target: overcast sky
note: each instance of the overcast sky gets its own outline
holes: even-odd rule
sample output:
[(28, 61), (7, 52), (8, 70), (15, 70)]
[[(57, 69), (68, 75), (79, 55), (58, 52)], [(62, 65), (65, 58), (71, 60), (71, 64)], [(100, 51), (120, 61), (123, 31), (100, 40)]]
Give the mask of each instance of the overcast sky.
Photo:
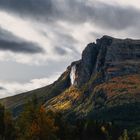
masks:
[(93, 42), (104, 35), (109, 35), (114, 37), (125, 38), (140, 38), (140, 0), (68, 0), (0, 0), (0, 98), (16, 94), (33, 89), (46, 85), (56, 80), (59, 76), (66, 68), (71, 62), (80, 59), (82, 51), (88, 43)]

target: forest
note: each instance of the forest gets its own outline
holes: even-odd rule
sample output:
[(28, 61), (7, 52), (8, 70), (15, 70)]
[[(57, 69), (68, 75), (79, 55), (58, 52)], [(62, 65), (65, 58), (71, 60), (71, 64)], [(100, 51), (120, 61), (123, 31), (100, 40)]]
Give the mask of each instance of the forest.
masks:
[(39, 104), (37, 100), (37, 99), (34, 98), (26, 103), (22, 112), (18, 117), (13, 117), (11, 112), (7, 110), (6, 110), (3, 105), (0, 105), (0, 140), (140, 140), (140, 133), (136, 132), (132, 134), (128, 132), (128, 130), (120, 127), (116, 125), (111, 122), (98, 121), (86, 119), (78, 119), (73, 123), (67, 120), (65, 120), (62, 113), (58, 113), (51, 111), (46, 111), (45, 107), (44, 106)]

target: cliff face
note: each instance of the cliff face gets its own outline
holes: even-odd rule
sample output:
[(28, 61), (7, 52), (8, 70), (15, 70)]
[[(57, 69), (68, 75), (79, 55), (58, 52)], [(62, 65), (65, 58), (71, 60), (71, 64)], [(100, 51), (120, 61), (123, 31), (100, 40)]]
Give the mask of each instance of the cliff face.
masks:
[(74, 84), (76, 86), (80, 87), (90, 80), (90, 78), (98, 73), (100, 73), (102, 76), (102, 80), (104, 81), (112, 77), (124, 75), (134, 73), (138, 73), (140, 69), (139, 61), (140, 59), (140, 41), (138, 40), (124, 39), (126, 40), (116, 39), (108, 36), (104, 36), (100, 39), (97, 39), (96, 44), (94, 43), (89, 44), (85, 49), (82, 54), (82, 59), (79, 61), (71, 64), (76, 66), (76, 78)]
[(32, 91), (12, 97), (1, 100), (8, 107), (6, 108), (11, 108), (15, 111), (26, 102), (26, 100), (30, 98), (35, 94), (41, 102), (46, 106), (46, 110), (50, 109), (56, 111), (60, 111), (64, 113), (67, 119), (72, 117), (70, 116), (76, 116), (73, 118), (86, 117), (90, 117), (96, 119), (107, 120), (109, 121), (114, 119), (117, 123), (122, 121), (128, 123), (127, 121), (129, 120), (131, 124), (138, 123), (140, 119), (140, 88), (140, 40), (122, 39), (118, 39), (111, 37), (107, 36), (103, 36), (102, 38), (96, 40), (96, 43), (89, 43), (83, 52), (81, 60), (73, 62), (61, 76), (58, 80), (51, 85), (37, 90)]

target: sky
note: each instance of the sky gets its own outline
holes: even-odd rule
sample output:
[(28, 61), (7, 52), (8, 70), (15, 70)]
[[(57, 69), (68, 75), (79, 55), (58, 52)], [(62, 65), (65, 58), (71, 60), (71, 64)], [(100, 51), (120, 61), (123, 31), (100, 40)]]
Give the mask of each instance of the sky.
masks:
[(81, 58), (81, 53), (88, 43), (97, 41), (95, 40), (103, 36), (103, 35), (107, 35), (119, 38), (129, 38), (140, 39), (140, 0), (68, 0), (0, 0), (0, 98), (10, 96), (24, 92), (44, 86), (49, 84), (56, 80), (60, 75), (61, 73), (65, 71), (68, 65), (72, 62)]

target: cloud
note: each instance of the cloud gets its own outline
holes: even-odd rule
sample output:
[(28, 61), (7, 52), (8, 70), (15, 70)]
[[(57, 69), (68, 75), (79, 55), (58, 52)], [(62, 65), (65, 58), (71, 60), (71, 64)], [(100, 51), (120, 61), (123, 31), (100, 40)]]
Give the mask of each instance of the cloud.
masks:
[(81, 0), (39, 0), (41, 1), (35, 0), (11, 0), (1, 0), (0, 3), (0, 8), (4, 10), (11, 11), (18, 15), (22, 16), (25, 18), (30, 17), (37, 20), (41, 22), (46, 21), (50, 24), (53, 22), (60, 21), (64, 21), (71, 22), (77, 24), (79, 24), (89, 22), (93, 22), (98, 26), (103, 27), (101, 28), (117, 29), (121, 30), (122, 29), (127, 28), (131, 26), (135, 26), (135, 24), (139, 24), (140, 22), (138, 19), (140, 19), (140, 10), (137, 9), (133, 7), (128, 6), (112, 5), (108, 4), (110, 3), (106, 3), (94, 1), (94, 3), (89, 1)]
[(4, 87), (0, 87), (0, 90), (5, 90), (5, 88)]
[(5, 10), (5, 9), (7, 10), (11, 10), (16, 12), (18, 11), (24, 15), (25, 14), (33, 15), (34, 13), (34, 17), (36, 15), (40, 15), (42, 13), (49, 15), (50, 14), (52, 5), (51, 0), (39, 0), (41, 1), (35, 0), (19, 0), (21, 1), (16, 0), (12, 0), (12, 3), (11, 0), (1, 0), (0, 3), (0, 7)]
[(107, 3), (103, 3), (95, 1), (94, 3), (89, 3), (84, 1), (72, 0), (67, 0), (69, 1), (65, 1), (63, 5), (59, 7), (60, 10), (59, 15), (60, 13), (60, 18), (63, 18), (63, 20), (68, 20), (69, 22), (78, 23), (86, 23), (84, 22), (92, 23), (92, 22), (97, 26), (101, 27), (102, 28), (114, 29), (121, 30), (127, 28), (131, 26), (135, 26), (135, 24), (139, 24), (140, 23), (138, 19), (140, 18), (140, 10), (137, 9), (133, 7), (127, 6), (111, 5)]
[[(29, 42), (33, 42), (34, 44), (38, 44), (45, 51), (44, 54), (40, 53), (36, 54), (35, 56), (33, 55), (29, 56), (24, 53), (24, 55), (17, 53), (13, 55), (6, 52), (5, 54), (0, 54), (0, 60), (9, 60), (15, 61), (20, 63), (24, 63), (32, 65), (37, 64), (44, 64), (49, 62), (49, 60), (57, 61), (62, 61), (69, 60), (69, 63), (74, 60), (74, 59), (77, 54), (77, 50), (78, 46), (75, 38), (74, 39), (72, 34), (71, 36), (71, 32), (68, 32), (69, 23), (67, 26), (66, 29), (58, 23), (46, 24), (48, 23), (40, 23), (26, 20), (22, 19), (11, 13), (1, 12), (0, 10), (0, 15), (1, 19), (0, 21), (0, 25), (3, 29), (7, 30), (12, 33), (12, 34)], [(61, 48), (68, 52), (64, 55), (59, 54), (55, 49), (56, 46), (61, 46)], [(11, 40), (15, 40), (15, 37), (14, 39)], [(10, 37), (5, 37), (8, 38)]]
[(9, 41), (5, 40), (7, 41), (3, 40), (0, 40), (0, 50), (6, 51), (10, 51), (16, 53), (27, 53), (31, 54), (38, 53), (42, 53), (43, 52), (42, 48), (38, 47), (36, 44), (29, 42), (16, 42), (12, 41), (14, 42)]
[(12, 33), (5, 30), (1, 28), (0, 29), (0, 50), (5, 51), (10, 51), (16, 53), (27, 53), (32, 54), (39, 53), (43, 53), (43, 49), (37, 44), (32, 42), (27, 41), (16, 36), (12, 34)]
[(66, 50), (62, 49), (64, 48), (59, 47), (55, 47), (54, 49), (54, 53), (55, 52), (60, 55), (64, 55), (67, 54)]
[[(140, 8), (140, 1), (138, 0), (132, 0), (134, 1), (126, 0), (105, 0), (107, 1), (101, 0), (97, 0), (103, 2), (103, 3), (107, 3), (115, 5), (117, 4), (121, 6), (131, 6), (135, 7)], [(93, 2), (93, 0), (89, 0), (92, 2)]]

